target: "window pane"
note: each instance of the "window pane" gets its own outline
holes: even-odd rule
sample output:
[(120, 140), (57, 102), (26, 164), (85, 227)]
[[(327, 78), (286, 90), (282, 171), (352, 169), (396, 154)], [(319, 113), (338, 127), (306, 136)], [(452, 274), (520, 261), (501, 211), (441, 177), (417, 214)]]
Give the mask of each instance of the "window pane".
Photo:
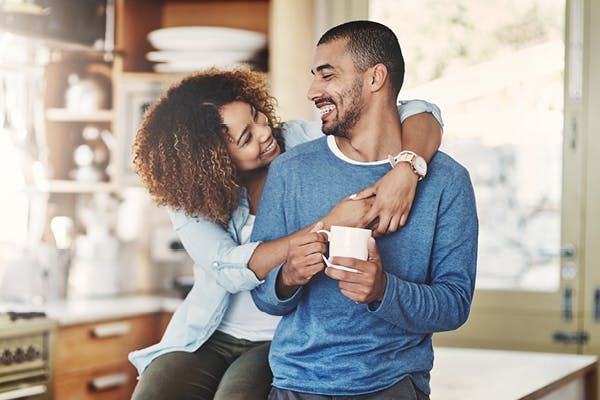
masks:
[(405, 84), (399, 95), (402, 99), (421, 98), (437, 103), (442, 109), (445, 125), (442, 149), (468, 168), (475, 187), (480, 225), (480, 237), (477, 286), (481, 288), (554, 291), (559, 287), (559, 267), (562, 148), (565, 0), (508, 0), (462, 1), (430, 0), (422, 1), (370, 0), (370, 19), (387, 24), (398, 35), (406, 63)]

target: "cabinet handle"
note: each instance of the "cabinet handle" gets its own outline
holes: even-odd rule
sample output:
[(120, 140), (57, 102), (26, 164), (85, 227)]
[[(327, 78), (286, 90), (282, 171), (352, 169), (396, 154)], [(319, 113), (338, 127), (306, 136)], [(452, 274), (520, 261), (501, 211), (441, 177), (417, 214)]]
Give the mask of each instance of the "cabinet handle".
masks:
[(95, 391), (99, 391), (111, 389), (119, 387), (125, 385), (129, 379), (127, 374), (123, 373), (118, 373), (116, 374), (107, 375), (94, 378), (90, 383), (90, 388)]
[(116, 322), (118, 323), (103, 324), (94, 326), (91, 331), (92, 336), (99, 338), (104, 338), (114, 336), (119, 336), (124, 335), (130, 332), (131, 328), (131, 324), (127, 322)]

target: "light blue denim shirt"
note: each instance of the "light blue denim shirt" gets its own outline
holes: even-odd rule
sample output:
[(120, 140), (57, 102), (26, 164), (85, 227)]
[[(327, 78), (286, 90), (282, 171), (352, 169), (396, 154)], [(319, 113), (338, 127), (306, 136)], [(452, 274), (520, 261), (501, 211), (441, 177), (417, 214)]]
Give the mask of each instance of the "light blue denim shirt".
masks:
[[(194, 352), (212, 335), (219, 325), (229, 304), (229, 294), (245, 290), (251, 290), (261, 283), (247, 265), (254, 251), (260, 242), (252, 242), (240, 245), (240, 231), (245, 224), (249, 215), (249, 207), (246, 190), (242, 190), (238, 208), (234, 211), (226, 229), (203, 218), (195, 219), (181, 212), (168, 211), (172, 223), (188, 253), (194, 262), (194, 286), (175, 312), (160, 342), (155, 345), (129, 353), (129, 359), (140, 374), (153, 359), (163, 354), (174, 351)], [(286, 148), (291, 148), (297, 145), (322, 136), (320, 121), (309, 122), (300, 120), (293, 120), (284, 124), (283, 132)], [(421, 100), (399, 101), (398, 111), (401, 121), (413, 115), (430, 111), (443, 127), (441, 112), (436, 105)]]

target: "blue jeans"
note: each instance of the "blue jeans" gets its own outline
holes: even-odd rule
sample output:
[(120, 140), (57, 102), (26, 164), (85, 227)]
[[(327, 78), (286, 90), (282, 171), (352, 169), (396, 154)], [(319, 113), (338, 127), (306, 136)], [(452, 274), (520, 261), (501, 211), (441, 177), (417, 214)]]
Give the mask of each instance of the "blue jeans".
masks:
[(286, 390), (273, 387), (269, 395), (268, 400), (429, 400), (429, 397), (416, 388), (409, 377), (407, 377), (391, 387), (382, 391), (367, 394), (352, 396), (332, 396), (312, 394), (303, 393)]
[(181, 352), (171, 352), (158, 357), (149, 364), (142, 374), (133, 394), (132, 400), (175, 400), (179, 399), (202, 400), (265, 400), (271, 388), (272, 376), (268, 363), (269, 342), (254, 342), (236, 338), (217, 331), (195, 353)]

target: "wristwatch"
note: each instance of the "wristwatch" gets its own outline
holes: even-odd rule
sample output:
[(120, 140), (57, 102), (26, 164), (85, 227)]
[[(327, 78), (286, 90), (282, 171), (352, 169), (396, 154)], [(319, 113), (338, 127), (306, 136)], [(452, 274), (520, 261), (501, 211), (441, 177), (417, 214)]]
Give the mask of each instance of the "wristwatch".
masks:
[(410, 165), (414, 173), (419, 176), (419, 180), (424, 178), (427, 172), (427, 164), (424, 158), (411, 151), (405, 150), (395, 156), (388, 155), (388, 159), (393, 169), (399, 162), (408, 162)]

